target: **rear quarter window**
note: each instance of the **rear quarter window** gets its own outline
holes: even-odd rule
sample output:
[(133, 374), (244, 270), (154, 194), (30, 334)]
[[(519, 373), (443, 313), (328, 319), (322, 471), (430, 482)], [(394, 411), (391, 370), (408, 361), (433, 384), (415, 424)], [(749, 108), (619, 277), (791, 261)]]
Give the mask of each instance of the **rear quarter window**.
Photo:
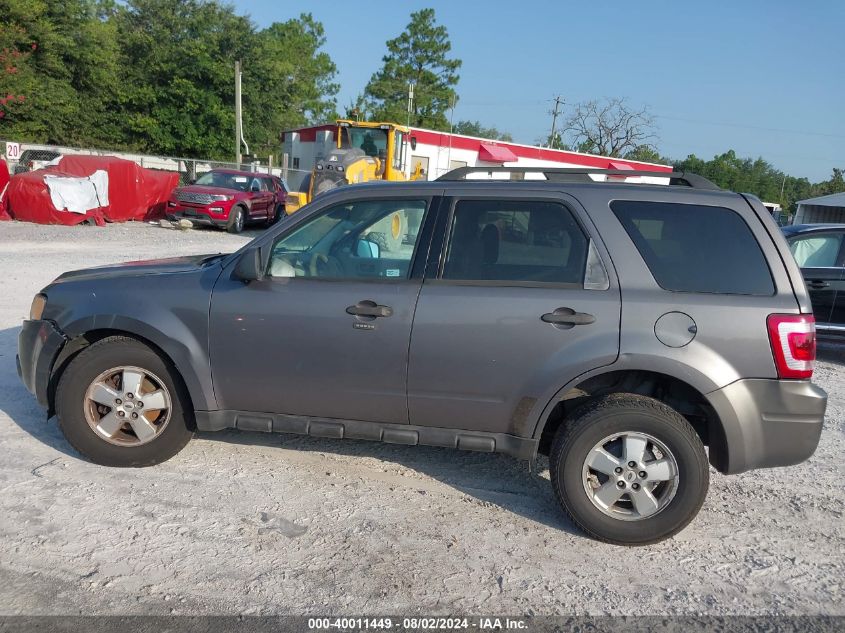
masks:
[(769, 267), (756, 239), (744, 219), (733, 210), (722, 207), (674, 203), (616, 200), (609, 205), (637, 248), (658, 284), (668, 291), (769, 296), (774, 294), (774, 285)]

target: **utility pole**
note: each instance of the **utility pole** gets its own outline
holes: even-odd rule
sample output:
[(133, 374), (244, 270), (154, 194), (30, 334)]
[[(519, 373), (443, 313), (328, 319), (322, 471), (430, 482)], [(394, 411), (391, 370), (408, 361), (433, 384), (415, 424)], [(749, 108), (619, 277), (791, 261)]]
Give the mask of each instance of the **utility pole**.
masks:
[(410, 127), (410, 123), (411, 115), (413, 110), (414, 96), (415, 82), (411, 81), (409, 84), (408, 100), (407, 111), (407, 127)]
[(553, 116), (551, 130), (547, 145), (548, 148), (551, 148), (551, 145), (555, 137), (556, 131), (556, 122), (559, 115), (559, 109), (563, 102), (563, 101), (560, 95), (557, 95), (554, 100), (556, 104), (552, 113)]
[(447, 155), (447, 171), (451, 170), (451, 160), (452, 138), (454, 126), (453, 122), (454, 120), (454, 112), (456, 104), (456, 99), (457, 95), (453, 92), (450, 97), (450, 124), (449, 145)]
[(241, 150), (242, 134), (242, 111), (241, 88), (241, 62), (236, 60), (235, 65), (235, 114), (236, 120), (235, 124), (236, 146), (236, 165), (239, 170), (242, 158)]

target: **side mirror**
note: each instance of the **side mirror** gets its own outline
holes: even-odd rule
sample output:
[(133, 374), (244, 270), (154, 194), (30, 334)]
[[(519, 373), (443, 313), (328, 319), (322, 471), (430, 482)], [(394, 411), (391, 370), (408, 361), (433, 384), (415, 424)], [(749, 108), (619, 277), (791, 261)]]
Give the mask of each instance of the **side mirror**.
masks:
[(253, 183), (250, 187), (250, 191), (254, 193), (260, 192), (261, 188), (260, 187), (257, 183)]
[(239, 260), (233, 272), (235, 277), (247, 283), (253, 281), (261, 281), (264, 277), (264, 268), (262, 260), (261, 251), (259, 248), (252, 248), (245, 252)]
[(357, 239), (355, 247), (355, 253), (357, 257), (366, 258), (372, 258), (376, 259), (380, 257), (380, 246), (375, 242), (364, 239)]

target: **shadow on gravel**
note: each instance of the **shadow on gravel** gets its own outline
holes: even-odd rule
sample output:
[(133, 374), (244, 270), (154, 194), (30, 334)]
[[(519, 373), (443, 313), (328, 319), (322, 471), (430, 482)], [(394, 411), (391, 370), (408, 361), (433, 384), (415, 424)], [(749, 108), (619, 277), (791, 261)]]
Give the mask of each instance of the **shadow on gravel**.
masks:
[[(549, 467), (545, 457), (538, 458), (533, 472), (529, 472), (528, 462), (502, 455), (424, 446), (403, 446), (363, 440), (337, 440), (288, 434), (270, 434), (232, 430), (213, 433), (201, 433), (200, 437), (214, 441), (282, 448), (309, 453), (325, 453), (350, 457), (366, 457), (400, 465), (426, 475), (463, 493), (476, 502), (497, 506), (547, 526), (579, 536), (584, 536), (568, 519), (558, 505), (549, 480), (539, 475)], [(414, 490), (414, 480), (396, 475), (397, 485)], [(343, 465), (327, 464), (327, 469), (342, 469)], [(425, 490), (419, 489), (420, 494), (427, 494)]]
[(39, 441), (64, 454), (77, 459), (82, 457), (67, 443), (55, 422), (47, 422), (46, 411), (39, 406), (35, 397), (27, 391), (17, 374), (15, 359), (17, 351), (17, 340), (20, 327), (0, 330), (0, 411), (4, 412), (20, 429)]
[[(238, 236), (251, 239), (259, 236), (268, 228), (262, 223), (257, 223), (255, 224), (251, 224), (242, 231)], [(194, 232), (223, 233), (228, 233), (225, 229), (206, 225), (196, 224), (189, 230)], [(179, 232), (179, 229), (167, 229), (171, 230)]]
[[(378, 459), (388, 463), (394, 463), (422, 473), (467, 495), (469, 502), (495, 505), (553, 528), (580, 535), (579, 531), (569, 522), (558, 505), (549, 482), (536, 471), (548, 468), (544, 457), (535, 466), (535, 472), (529, 472), (527, 462), (501, 455), (470, 452), (424, 446), (412, 447), (354, 440), (335, 440), (293, 435), (266, 434), (237, 431), (223, 431), (216, 433), (201, 433), (202, 438), (236, 444), (278, 447), (310, 453), (327, 453), (346, 456)], [(79, 459), (83, 459), (65, 440), (54, 419), (47, 423), (45, 412), (24, 386), (17, 375), (15, 361), (19, 328), (0, 329), (0, 407), (19, 428), (35, 439), (66, 455)], [(414, 489), (414, 479), (397, 476), (397, 486)], [(422, 495), (428, 493), (419, 488)]]
[(817, 345), (817, 358), (820, 360), (845, 366), (845, 335), (839, 339), (829, 338), (823, 338), (818, 340)]

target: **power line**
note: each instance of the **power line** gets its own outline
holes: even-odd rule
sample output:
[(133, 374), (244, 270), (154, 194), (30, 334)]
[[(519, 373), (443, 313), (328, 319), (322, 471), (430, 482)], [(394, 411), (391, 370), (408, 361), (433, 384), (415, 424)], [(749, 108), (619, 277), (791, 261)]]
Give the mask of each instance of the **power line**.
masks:
[(719, 126), (751, 129), (761, 131), (766, 131), (801, 135), (827, 137), (832, 138), (845, 138), (845, 135), (811, 131), (806, 131), (767, 127), (744, 124), (691, 119), (666, 115), (654, 114), (655, 118), (691, 123)]
[[(830, 138), (845, 139), (845, 134), (822, 132), (811, 130), (802, 130), (767, 127), (721, 121), (712, 121), (652, 113), (655, 118), (696, 124), (751, 129), (753, 130)], [(554, 99), (523, 101), (496, 101), (492, 102), (478, 101), (462, 101), (463, 106), (482, 107), (503, 107), (526, 106), (534, 106), (557, 101), (560, 97)]]

